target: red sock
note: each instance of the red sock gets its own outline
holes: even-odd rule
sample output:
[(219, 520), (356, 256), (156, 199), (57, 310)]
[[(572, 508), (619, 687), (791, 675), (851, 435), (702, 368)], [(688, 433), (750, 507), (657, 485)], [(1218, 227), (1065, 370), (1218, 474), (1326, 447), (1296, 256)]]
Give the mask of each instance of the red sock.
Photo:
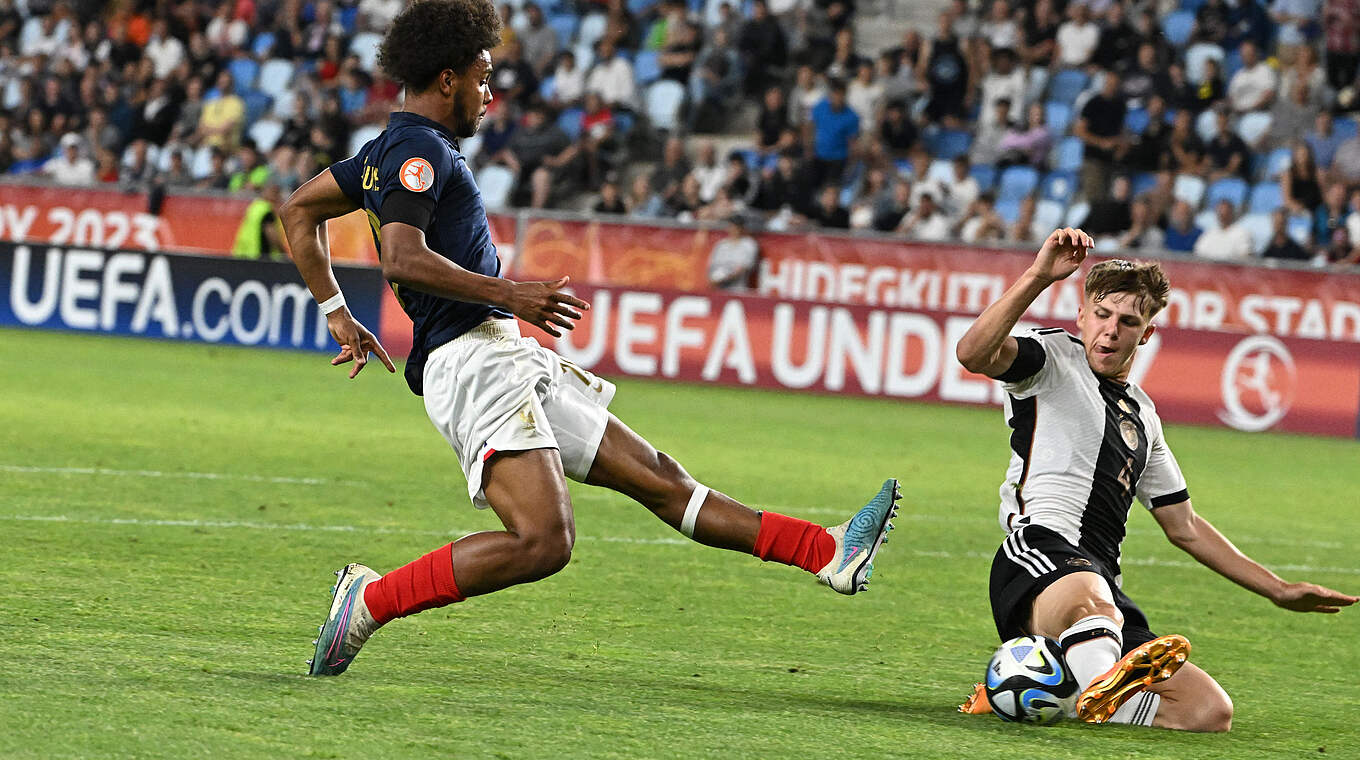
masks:
[(364, 590), (364, 601), (374, 619), (381, 624), (428, 609), (464, 601), (454, 579), (450, 544), (427, 554), (404, 566), (388, 573), (378, 580), (368, 584)]
[(761, 514), (761, 522), (752, 554), (765, 561), (774, 561), (799, 567), (813, 573), (818, 572), (830, 562), (835, 552), (835, 540), (822, 526), (799, 519), (764, 510)]

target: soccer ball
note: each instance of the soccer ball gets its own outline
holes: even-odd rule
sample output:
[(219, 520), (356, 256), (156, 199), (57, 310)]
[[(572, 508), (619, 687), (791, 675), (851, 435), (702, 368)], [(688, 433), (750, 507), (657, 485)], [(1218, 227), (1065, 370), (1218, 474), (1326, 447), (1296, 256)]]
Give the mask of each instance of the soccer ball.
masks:
[(1023, 636), (1004, 642), (994, 653), (987, 667), (985, 686), (986, 695), (996, 715), (1006, 721), (1046, 724), (1057, 721), (1069, 713), (1074, 706), (1077, 695), (1077, 683), (1068, 668), (1056, 643), (1043, 637)]

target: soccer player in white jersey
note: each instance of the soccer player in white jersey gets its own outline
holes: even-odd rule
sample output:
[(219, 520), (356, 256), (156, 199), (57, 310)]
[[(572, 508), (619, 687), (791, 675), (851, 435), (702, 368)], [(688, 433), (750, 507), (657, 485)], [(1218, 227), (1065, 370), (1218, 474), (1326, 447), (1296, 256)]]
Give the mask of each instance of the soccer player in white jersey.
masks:
[(340, 570), (330, 609), (315, 644), (311, 675), (344, 673), (373, 631), (395, 619), (550, 576), (568, 564), (576, 534), (566, 479), (607, 487), (633, 498), (674, 529), (697, 542), (803, 568), (840, 593), (864, 591), (900, 498), (896, 480), (888, 479), (873, 499), (842, 525), (826, 527), (770, 511), (758, 512), (699, 482), (608, 411), (615, 387), (520, 334), (515, 316), (555, 336), (572, 327), (587, 304), (562, 290), (568, 280), (518, 283), (503, 279), (482, 199), (458, 142), (476, 132), (490, 102), (491, 50), (501, 40), (499, 16), (490, 0), (418, 0), (397, 16), (380, 45), (379, 63), (406, 91), (403, 110), (391, 115), (385, 131), (296, 190), (281, 212), (294, 261), (320, 306), (341, 349), (332, 364), (355, 363), (349, 377), (359, 374), (372, 351), (391, 372), (396, 369), (375, 336), (349, 313), (330, 266), (325, 220), (365, 209), (385, 275), (413, 325), (413, 348), (404, 372), (411, 391), (421, 397), (432, 422), (456, 452), (474, 505), (493, 510), (505, 528), (462, 537), (383, 575), (355, 562)]
[[(1291, 611), (1335, 613), (1358, 598), (1309, 583), (1286, 582), (1241, 552), (1192, 508), (1186, 483), (1166, 441), (1151, 398), (1127, 378), (1137, 349), (1154, 333), (1153, 318), (1166, 304), (1170, 285), (1159, 264), (1116, 260), (1096, 264), (1087, 274), (1077, 320), (1079, 338), (1057, 328), (1035, 330), (1020, 338), (1009, 334), (1036, 298), (1049, 286), (1075, 273), (1094, 242), (1083, 231), (1067, 228), (1052, 233), (1025, 274), (981, 314), (959, 342), (956, 355), (966, 369), (1003, 381), (1013, 454), (1001, 494), (1000, 520), (1008, 534), (994, 558), (989, 587), (994, 621), (1003, 641), (1027, 633), (1057, 640), (1081, 690), (1075, 705), (1076, 718), (1093, 723), (1116, 722), (1197, 731), (1229, 731), (1233, 712), (1231, 699), (1211, 676), (1186, 660), (1191, 646), (1181, 635), (1155, 636), (1141, 610), (1121, 591), (1120, 552), (1134, 495), (1150, 510), (1170, 541), (1215, 572)], [(990, 711), (980, 684), (961, 710), (974, 713)]]

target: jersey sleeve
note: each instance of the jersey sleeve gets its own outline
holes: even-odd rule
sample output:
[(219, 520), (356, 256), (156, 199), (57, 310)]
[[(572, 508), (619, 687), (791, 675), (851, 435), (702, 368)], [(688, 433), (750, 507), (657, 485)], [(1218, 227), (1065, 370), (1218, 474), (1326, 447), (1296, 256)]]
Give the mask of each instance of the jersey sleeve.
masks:
[(1016, 336), (1018, 353), (1012, 366), (995, 378), (1003, 383), (1003, 387), (1009, 394), (1018, 398), (1027, 398), (1035, 395), (1045, 388), (1053, 384), (1055, 377), (1060, 374), (1060, 367), (1071, 352), (1072, 337), (1061, 328), (1043, 328), (1030, 331), (1027, 335)]
[(1189, 499), (1188, 487), (1174, 455), (1166, 444), (1159, 419), (1155, 419), (1148, 432), (1149, 450), (1146, 465), (1137, 485), (1137, 495), (1141, 503), (1149, 510), (1182, 502)]
[(388, 206), (388, 200), (395, 195), (397, 199), (431, 209), (437, 205), (446, 192), (451, 180), (467, 172), (455, 172), (455, 156), (449, 145), (432, 133), (421, 130), (412, 130), (387, 147), (381, 160), (378, 171), (379, 186), (377, 207), (381, 222), (393, 221), (384, 216), (383, 209)]
[(362, 163), (358, 154), (331, 165), (330, 170), (333, 177), (346, 196), (358, 206), (362, 207), (363, 203), (362, 178)]

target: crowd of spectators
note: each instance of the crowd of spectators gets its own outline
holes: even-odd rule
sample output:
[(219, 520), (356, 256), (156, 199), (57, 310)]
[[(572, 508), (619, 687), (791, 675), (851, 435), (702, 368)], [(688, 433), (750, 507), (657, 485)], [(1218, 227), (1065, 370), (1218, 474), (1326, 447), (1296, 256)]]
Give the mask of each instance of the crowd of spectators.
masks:
[[(1062, 224), (1083, 224), (1105, 249), (1163, 249), (1228, 260), (1265, 255), (1323, 263), (1360, 263), (1360, 145), (1355, 119), (1360, 61), (1360, 0), (982, 0), (951, 0), (932, 30), (905, 29), (899, 44), (874, 52), (856, 42), (855, 0), (517, 0), (500, 6), (506, 25), (491, 81), (496, 97), (479, 136), (463, 142), (489, 206), (574, 207), (587, 192), (591, 211), (651, 219), (730, 221), (772, 229), (831, 228), (879, 231), (921, 239), (1029, 243)], [(262, 193), (265, 187), (286, 193), (378, 132), (402, 94), (374, 65), (379, 35), (406, 0), (0, 0), (0, 170), (66, 184)], [(731, 132), (750, 109), (755, 133)]]

